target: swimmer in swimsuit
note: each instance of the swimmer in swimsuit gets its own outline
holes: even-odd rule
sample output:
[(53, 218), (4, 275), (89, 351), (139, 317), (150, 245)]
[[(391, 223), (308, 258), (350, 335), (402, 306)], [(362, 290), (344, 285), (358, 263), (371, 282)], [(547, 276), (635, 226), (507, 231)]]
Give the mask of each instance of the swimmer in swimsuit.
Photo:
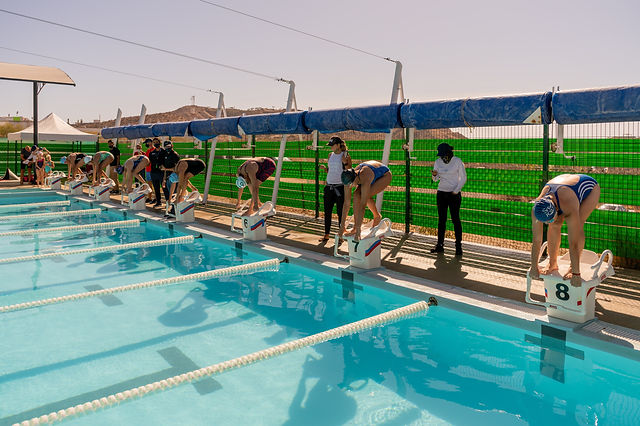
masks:
[[(539, 278), (540, 273), (545, 274), (558, 269), (557, 258), (561, 240), (561, 227), (566, 218), (571, 264), (571, 270), (566, 273), (563, 278), (571, 280), (571, 285), (577, 287), (582, 286), (582, 280), (580, 276), (580, 260), (585, 241), (584, 230), (584, 225), (587, 219), (598, 203), (601, 190), (595, 179), (587, 175), (579, 174), (563, 174), (552, 179), (545, 185), (535, 202), (532, 212), (532, 232), (533, 236), (531, 256), (531, 269), (530, 276), (535, 279)], [(539, 272), (538, 263), (544, 224), (549, 224), (548, 238), (549, 268)]]
[(106, 151), (99, 151), (92, 157), (91, 162), (93, 169), (93, 173), (92, 186), (99, 186), (101, 177), (109, 178), (105, 171), (107, 166), (108, 166), (113, 162), (115, 158), (110, 152)]
[[(174, 171), (178, 174), (178, 183), (176, 193), (176, 202), (180, 202), (183, 201), (187, 186), (193, 191), (197, 191), (196, 187), (189, 182), (191, 178), (201, 173), (206, 167), (205, 163), (200, 159), (188, 158), (190, 159), (183, 159), (179, 160)], [(172, 192), (176, 185), (172, 185), (171, 192)]]
[(248, 210), (243, 214), (250, 215), (260, 208), (259, 193), (259, 186), (270, 177), (276, 168), (276, 164), (271, 158), (265, 157), (259, 158), (253, 158), (246, 161), (238, 168), (237, 173), (236, 185), (239, 188), (236, 208), (239, 208), (244, 187), (247, 186), (250, 191), (252, 199)]
[(360, 239), (360, 233), (366, 206), (372, 212), (373, 216), (372, 226), (378, 225), (382, 218), (376, 207), (373, 197), (377, 194), (382, 192), (391, 182), (392, 176), (388, 167), (377, 161), (372, 160), (360, 164), (353, 169), (344, 170), (341, 177), (342, 181), (345, 186), (357, 186), (353, 194), (354, 204), (354, 228), (345, 234), (346, 219), (351, 205), (351, 188), (345, 188), (345, 198), (343, 208), (343, 217), (341, 222), (340, 235), (350, 236), (353, 235), (356, 241)]
[(85, 171), (81, 169), (86, 166), (90, 161), (91, 157), (86, 155), (82, 153), (72, 153), (65, 157), (61, 157), (60, 162), (63, 164), (67, 164), (68, 168), (68, 173), (67, 175), (69, 180), (74, 180), (77, 173), (85, 173)]
[(135, 177), (142, 185), (147, 183), (140, 173), (150, 164), (150, 160), (143, 154), (130, 157), (124, 164), (123, 171), (123, 187), (127, 194), (131, 193), (133, 189), (133, 183)]

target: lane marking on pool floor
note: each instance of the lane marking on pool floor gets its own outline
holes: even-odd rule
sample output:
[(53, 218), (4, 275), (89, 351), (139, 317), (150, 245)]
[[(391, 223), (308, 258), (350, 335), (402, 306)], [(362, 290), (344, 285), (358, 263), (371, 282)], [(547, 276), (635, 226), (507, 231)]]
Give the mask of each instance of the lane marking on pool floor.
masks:
[(113, 245), (111, 246), (97, 247), (59, 252), (45, 253), (34, 255), (0, 259), (0, 264), (7, 263), (11, 263), (35, 260), (47, 258), (80, 254), (127, 250), (136, 248), (151, 247), (165, 245), (169, 245), (191, 243), (194, 241), (194, 236), (190, 235), (188, 236), (176, 237), (172, 238), (155, 240), (124, 244)]
[(0, 306), (0, 313), (10, 312), (48, 305), (89, 298), (103, 296), (115, 293), (178, 283), (189, 281), (195, 281), (220, 277), (227, 277), (258, 272), (269, 271), (277, 271), (281, 262), (279, 259), (275, 258), (269, 260), (234, 266), (213, 270), (156, 280), (87, 292), (16, 304), (12, 305)]
[(72, 216), (93, 215), (97, 215), (101, 213), (102, 209), (97, 208), (95, 209), (91, 209), (77, 210), (56, 212), (18, 215), (0, 216), (0, 221), (18, 221), (36, 219), (40, 219), (50, 217)]
[(356, 333), (367, 329), (426, 314), (430, 306), (438, 303), (434, 298), (430, 298), (429, 302), (422, 301), (325, 331), (243, 356), (154, 382), (125, 391), (99, 398), (64, 409), (27, 420), (20, 424), (45, 424), (63, 420), (77, 415), (86, 414), (117, 405), (156, 392), (167, 390), (183, 384), (201, 380), (226, 371), (242, 367), (310, 346)]
[(73, 231), (88, 230), (113, 229), (124, 228), (131, 228), (140, 226), (140, 222), (137, 218), (132, 220), (126, 220), (91, 224), (66, 226), (47, 228), (33, 228), (25, 230), (2, 232), (0, 232), (0, 237), (11, 236), (21, 236), (45, 233)]

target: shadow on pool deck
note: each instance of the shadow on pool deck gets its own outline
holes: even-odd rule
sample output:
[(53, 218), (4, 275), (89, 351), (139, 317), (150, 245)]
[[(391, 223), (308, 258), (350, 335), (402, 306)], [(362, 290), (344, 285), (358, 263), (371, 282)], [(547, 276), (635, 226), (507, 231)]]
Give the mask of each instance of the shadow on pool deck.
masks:
[[(529, 267), (529, 253), (496, 247), (463, 242), (464, 256), (454, 257), (453, 241), (445, 241), (445, 253), (433, 254), (429, 251), (435, 244), (435, 237), (416, 234), (405, 234), (397, 231), (394, 236), (383, 240), (383, 267), (418, 277), (517, 301), (524, 302), (526, 289), (526, 274)], [(640, 330), (640, 271), (626, 268), (616, 268), (616, 275), (600, 285), (596, 297), (596, 313), (598, 318), (609, 323)], [(334, 245), (333, 239), (326, 242), (319, 241), (324, 233), (323, 220), (286, 213), (268, 219), (268, 238), (274, 242), (326, 254), (333, 255)], [(200, 207), (196, 213), (197, 221), (215, 227), (229, 229), (233, 207), (228, 205), (210, 203), (205, 207)], [(541, 280), (534, 283), (534, 294), (543, 295)]]

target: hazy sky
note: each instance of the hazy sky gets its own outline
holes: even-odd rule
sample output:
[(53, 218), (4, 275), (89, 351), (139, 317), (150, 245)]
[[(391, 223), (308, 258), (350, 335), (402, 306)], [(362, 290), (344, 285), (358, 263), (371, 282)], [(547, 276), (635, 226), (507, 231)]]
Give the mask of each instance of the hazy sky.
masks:
[[(226, 6), (402, 62), (405, 97), (415, 101), (539, 92), (560, 86), (561, 90), (639, 84), (640, 1), (553, 1), (487, 0), (483, 1), (377, 0), (325, 0), (313, 2), (295, 0), (210, 0)], [(111, 0), (107, 2), (68, 0), (31, 0), (20, 2), (3, 1), (0, 8), (29, 15), (277, 77), (294, 80), (299, 109), (316, 109), (389, 103), (395, 64), (265, 23), (194, 0)], [(1, 46), (147, 76), (200, 88), (224, 91), (227, 107), (284, 107), (289, 86), (267, 78), (251, 75), (9, 15), (0, 12)], [(193, 95), (198, 105), (217, 106), (217, 95), (200, 90), (170, 85), (0, 49), (0, 62), (60, 67), (77, 83), (76, 87), (47, 85), (39, 96), (40, 119), (51, 111), (70, 121), (113, 118), (119, 106), (125, 116), (138, 114), (144, 102), (149, 113), (168, 111), (190, 103)], [(32, 84), (0, 80), (0, 115), (16, 114), (32, 116)]]

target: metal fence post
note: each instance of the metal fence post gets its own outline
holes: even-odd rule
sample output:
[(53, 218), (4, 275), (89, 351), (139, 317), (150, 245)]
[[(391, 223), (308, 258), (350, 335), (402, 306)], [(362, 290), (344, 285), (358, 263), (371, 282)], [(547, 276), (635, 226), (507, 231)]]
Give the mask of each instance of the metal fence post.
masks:
[(315, 158), (315, 218), (318, 219), (319, 217), (319, 189), (320, 185), (319, 174), (319, 151), (316, 146), (314, 150)]
[(411, 215), (411, 189), (410, 154), (409, 147), (406, 143), (403, 147), (405, 154), (405, 234), (408, 234), (410, 231)]
[(541, 182), (540, 191), (547, 182), (548, 182), (549, 178), (549, 153), (550, 149), (549, 132), (549, 125), (544, 123), (543, 128), (543, 153), (542, 162), (543, 160), (542, 169), (542, 178), (543, 182)]

